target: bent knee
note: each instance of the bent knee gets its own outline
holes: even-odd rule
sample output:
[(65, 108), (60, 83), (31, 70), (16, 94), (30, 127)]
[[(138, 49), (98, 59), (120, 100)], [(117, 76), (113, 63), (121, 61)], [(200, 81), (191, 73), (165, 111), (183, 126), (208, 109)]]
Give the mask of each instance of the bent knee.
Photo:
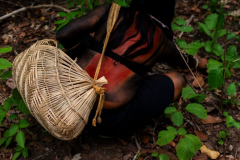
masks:
[(176, 101), (181, 95), (182, 90), (186, 85), (185, 79), (184, 78), (180, 73), (176, 72), (172, 72), (164, 74), (169, 77), (173, 82), (175, 91), (174, 92), (174, 101)]

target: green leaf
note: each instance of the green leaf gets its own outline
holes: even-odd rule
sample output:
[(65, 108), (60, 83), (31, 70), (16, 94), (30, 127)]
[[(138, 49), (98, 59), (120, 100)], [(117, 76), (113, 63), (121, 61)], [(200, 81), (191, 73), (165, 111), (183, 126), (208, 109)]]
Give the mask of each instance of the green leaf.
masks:
[(70, 1), (68, 8), (74, 7), (72, 6), (74, 5), (76, 1), (74, 0), (71, 2)]
[(223, 140), (218, 140), (218, 144), (223, 145), (224, 144)]
[(186, 21), (180, 17), (177, 17), (175, 21), (174, 19), (174, 22), (181, 26), (181, 25), (185, 25), (186, 23)]
[(224, 131), (219, 131), (219, 138), (221, 139), (225, 139), (226, 137), (226, 132)]
[(68, 23), (70, 21), (66, 21), (66, 22), (62, 24), (58, 27), (56, 31), (57, 31)]
[(164, 112), (166, 114), (171, 114), (177, 111), (175, 107), (167, 107)]
[(172, 133), (174, 133), (176, 136), (178, 132), (177, 131), (174, 127), (170, 126), (168, 126), (167, 129), (169, 131)]
[(206, 100), (204, 99), (208, 96), (204, 94), (197, 94), (197, 95), (189, 100), (193, 103), (200, 103), (204, 100)]
[(212, 30), (215, 29), (216, 25), (218, 21), (218, 16), (215, 12), (214, 14), (209, 15), (206, 19), (205, 21), (206, 25), (208, 28), (208, 29)]
[(89, 0), (88, 2), (88, 6), (92, 11), (93, 7), (92, 4)]
[(64, 49), (63, 45), (59, 43), (58, 46), (59, 49)]
[(194, 114), (201, 119), (206, 119), (207, 117), (207, 112), (205, 108), (200, 104), (194, 103), (190, 103), (192, 104), (188, 104), (186, 107), (186, 110), (191, 113)]
[(159, 156), (159, 160), (170, 160), (168, 156), (166, 154), (162, 154)]
[(178, 133), (178, 135), (183, 135), (187, 134), (187, 131), (183, 128), (179, 128)]
[(9, 137), (6, 142), (6, 147), (8, 147), (11, 142), (13, 137)]
[(20, 151), (21, 151), (24, 149), (18, 145), (13, 149), (17, 152)]
[(214, 43), (213, 48), (213, 53), (218, 56), (221, 56), (223, 52), (223, 49), (220, 44), (216, 43)]
[(213, 48), (212, 43), (211, 41), (207, 41), (204, 43), (204, 47), (205, 49), (208, 53), (212, 53), (213, 52)]
[(4, 133), (4, 137), (6, 138), (10, 136), (9, 131), (10, 130), (6, 130)]
[(207, 66), (208, 70), (208, 71), (217, 70), (220, 68), (223, 68), (223, 64), (218, 61), (213, 59), (209, 59), (208, 62)]
[(12, 76), (12, 71), (6, 71), (1, 75), (1, 79), (4, 80)]
[(188, 86), (184, 88), (183, 88), (182, 92), (182, 96), (184, 100), (187, 99), (189, 99), (195, 97), (196, 95), (195, 91), (189, 86)]
[(193, 27), (187, 26), (181, 26), (180, 28), (179, 26), (179, 31), (186, 32), (191, 32), (193, 29)]
[(18, 105), (17, 109), (26, 114), (30, 114), (30, 112), (22, 99), (21, 101), (20, 99), (19, 103), (19, 107)]
[[(226, 60), (233, 61), (239, 58), (237, 52), (237, 47), (234, 45), (233, 45), (229, 47), (226, 53)], [(223, 57), (222, 55), (222, 59), (223, 61)]]
[[(226, 35), (226, 30), (225, 29), (221, 29), (219, 32), (218, 37), (222, 37), (222, 36)], [(211, 33), (211, 38), (215, 38), (214, 37), (216, 33), (216, 29), (215, 31)]]
[(28, 147), (25, 147), (22, 152), (22, 154), (25, 158), (28, 157)]
[(193, 135), (187, 134), (189, 135), (185, 135), (185, 138), (182, 139), (181, 138), (177, 147), (177, 155), (180, 160), (188, 160), (194, 156), (196, 151), (200, 149), (201, 145), (201, 142), (199, 138)]
[(229, 96), (233, 96), (236, 92), (236, 87), (234, 83), (232, 83), (228, 86), (227, 91), (229, 95)]
[(197, 41), (189, 43), (188, 48), (195, 49), (199, 49), (203, 47), (204, 45), (204, 43)]
[(12, 67), (12, 63), (10, 62), (6, 59), (0, 58), (0, 70), (4, 70), (8, 68)]
[(204, 31), (206, 34), (210, 36), (210, 32), (207, 26), (204, 24), (200, 22), (198, 22), (198, 23), (200, 30)]
[(211, 89), (213, 89), (220, 86), (221, 85), (222, 85), (224, 80), (223, 75), (223, 70), (221, 69), (217, 69), (219, 70), (211, 70), (209, 73), (208, 78), (208, 82)]
[(182, 112), (176, 111), (178, 112), (174, 112), (172, 116), (172, 120), (175, 125), (178, 126), (182, 125), (184, 117), (183, 116)]
[(238, 129), (240, 129), (240, 122), (235, 121), (231, 124), (234, 126)]
[(185, 49), (187, 48), (187, 44), (185, 40), (181, 39), (177, 39), (176, 41), (177, 45), (179, 45), (180, 48)]
[(12, 95), (9, 99), (10, 99), (12, 106), (18, 106), (19, 105), (19, 101), (14, 100)]
[(55, 21), (54, 24), (61, 24), (66, 22), (66, 20), (57, 20), (59, 21)]
[(16, 141), (20, 147), (21, 146), (23, 148), (25, 148), (25, 135), (23, 131), (20, 131), (16, 136)]
[(156, 152), (155, 152), (151, 154), (153, 157), (158, 157), (158, 153)]
[(58, 14), (62, 17), (68, 17), (68, 14), (65, 12), (58, 12)]
[(4, 101), (4, 106), (3, 107), (6, 112), (8, 112), (10, 110), (11, 106), (10, 99), (9, 98)]
[(21, 119), (19, 122), (19, 126), (20, 128), (24, 128), (28, 127), (30, 123), (25, 120), (26, 119)]
[(13, 156), (12, 160), (16, 160), (21, 154), (21, 152), (15, 152), (14, 156)]
[(2, 110), (0, 110), (0, 126), (2, 122), (2, 121), (6, 116), (6, 112)]
[(228, 40), (236, 37), (236, 35), (234, 33), (230, 32), (227, 37)]
[(0, 140), (0, 146), (2, 146), (2, 144), (8, 139), (6, 137), (2, 137)]
[(15, 114), (11, 114), (8, 118), (11, 120), (18, 118), (17, 117), (17, 115)]
[(17, 89), (16, 87), (14, 90), (13, 88), (12, 95), (13, 99), (18, 102), (21, 100), (22, 100), (22, 98), (20, 94)]
[(16, 124), (14, 124), (10, 127), (9, 132), (9, 136), (12, 136), (16, 134), (19, 128), (20, 127)]
[(179, 29), (180, 27), (179, 28), (176, 24), (172, 23), (171, 26), (173, 31), (175, 31)]
[(163, 130), (165, 131), (160, 131), (158, 135), (159, 138), (157, 142), (158, 145), (161, 146), (165, 145), (169, 143), (175, 138), (176, 134), (175, 134), (170, 131), (169, 131)]
[(191, 49), (191, 48), (185, 51), (190, 55), (195, 55), (198, 51), (198, 49)]
[(12, 49), (12, 47), (0, 47), (0, 54), (10, 52)]

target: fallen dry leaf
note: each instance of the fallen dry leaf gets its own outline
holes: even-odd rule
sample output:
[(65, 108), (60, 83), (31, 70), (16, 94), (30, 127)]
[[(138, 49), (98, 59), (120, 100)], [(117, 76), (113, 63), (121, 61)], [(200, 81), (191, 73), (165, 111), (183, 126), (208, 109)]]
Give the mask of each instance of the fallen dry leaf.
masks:
[(210, 124), (221, 123), (223, 120), (221, 118), (217, 117), (215, 117), (208, 115), (206, 119), (205, 120), (201, 119), (201, 122), (204, 124)]
[(18, 25), (19, 29), (20, 28), (30, 25), (30, 23), (28, 22), (24, 22)]
[(200, 150), (201, 150), (202, 153), (207, 155), (208, 156), (212, 159), (217, 159), (219, 157), (220, 153), (216, 151), (208, 149), (205, 145), (203, 145)]
[(194, 130), (194, 131), (198, 138), (202, 141), (207, 141), (208, 140), (208, 136), (204, 133), (200, 131), (196, 130)]
[[(194, 80), (192, 84), (194, 87), (199, 88), (199, 86), (197, 82), (199, 82), (199, 83), (201, 87), (204, 86), (205, 83), (203, 77), (199, 75), (200, 76), (197, 76)], [(197, 81), (196, 81), (196, 78), (198, 80)]]
[(144, 144), (148, 144), (149, 142), (149, 137), (148, 136), (144, 136), (142, 141), (143, 141)]

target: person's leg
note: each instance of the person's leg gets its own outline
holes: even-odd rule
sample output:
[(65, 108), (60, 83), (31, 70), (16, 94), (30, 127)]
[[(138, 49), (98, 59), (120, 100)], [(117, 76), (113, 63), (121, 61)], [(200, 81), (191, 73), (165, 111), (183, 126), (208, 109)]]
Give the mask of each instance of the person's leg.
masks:
[(186, 85), (185, 79), (184, 78), (180, 73), (176, 72), (172, 72), (164, 74), (169, 77), (173, 81), (174, 85), (174, 90), (175, 88), (174, 93), (174, 101), (177, 101), (181, 95), (182, 90)]

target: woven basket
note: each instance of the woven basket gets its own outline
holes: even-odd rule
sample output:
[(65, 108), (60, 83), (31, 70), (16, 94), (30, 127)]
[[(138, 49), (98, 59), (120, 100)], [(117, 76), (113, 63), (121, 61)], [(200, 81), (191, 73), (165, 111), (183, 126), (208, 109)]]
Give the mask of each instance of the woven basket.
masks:
[(96, 126), (96, 119), (101, 124), (101, 120), (100, 116), (104, 100), (104, 93), (105, 89), (101, 87), (108, 82), (107, 81), (104, 76), (97, 80), (98, 75), (101, 65), (102, 58), (104, 54), (109, 37), (117, 18), (120, 8), (117, 4), (113, 3), (109, 14), (106, 40), (105, 41), (102, 55), (99, 62), (94, 79), (89, 76), (87, 72), (80, 68), (78, 64), (62, 51), (57, 48), (57, 42), (53, 40), (47, 39), (39, 41), (31, 46), (31, 47), (18, 55), (13, 62), (13, 76), (19, 91), (22, 97), (31, 113), (43, 127), (55, 137), (62, 140), (68, 140), (76, 138), (81, 133), (88, 121), (89, 115), (97, 98), (98, 93), (100, 97), (99, 103), (94, 120), (92, 125)]

